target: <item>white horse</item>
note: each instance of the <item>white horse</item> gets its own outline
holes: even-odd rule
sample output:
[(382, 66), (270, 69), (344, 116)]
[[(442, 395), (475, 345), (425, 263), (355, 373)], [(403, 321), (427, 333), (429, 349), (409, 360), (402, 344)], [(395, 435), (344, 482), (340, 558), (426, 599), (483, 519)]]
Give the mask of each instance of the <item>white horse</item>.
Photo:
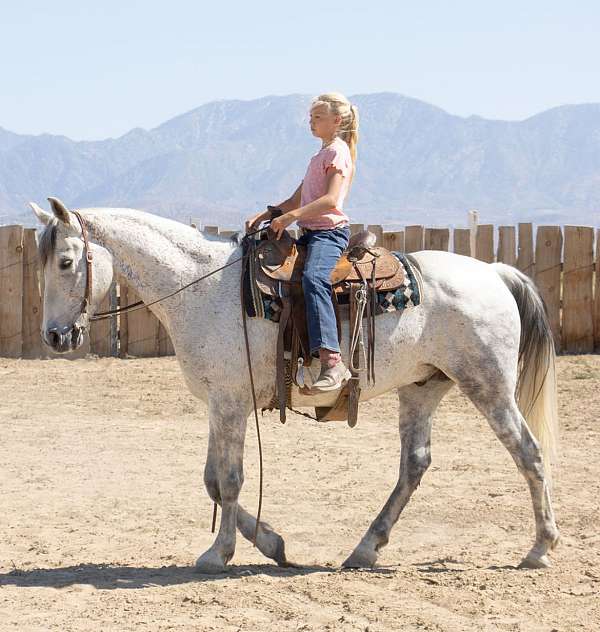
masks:
[[(423, 278), (423, 301), (417, 308), (377, 316), (375, 386), (362, 385), (361, 399), (368, 400), (394, 388), (398, 392), (401, 453), (399, 479), (391, 495), (343, 566), (347, 567), (372, 567), (408, 500), (430, 464), (430, 439), (433, 413), (444, 395), (456, 384), (485, 417), (529, 484), (536, 524), (534, 545), (520, 564), (537, 568), (549, 566), (548, 553), (559, 540), (551, 503), (547, 461), (554, 449), (557, 421), (553, 341), (542, 299), (531, 281), (514, 268), (439, 251), (424, 251), (413, 254)], [(200, 572), (222, 572), (235, 553), (236, 526), (246, 538), (252, 539), (257, 520), (237, 503), (243, 480), (243, 453), (247, 419), (253, 408), (243, 335), (240, 296), (240, 262), (151, 307), (169, 333), (189, 391), (207, 403), (209, 414), (209, 443), (204, 479), (210, 497), (222, 507), (219, 531), (213, 545), (195, 562)], [(201, 235), (197, 230), (177, 222), (132, 209), (92, 208), (79, 211), (88, 230), (93, 262), (92, 312), (107, 293), (115, 269), (148, 304), (241, 256), (241, 247), (227, 240)], [(80, 316), (87, 278), (84, 243), (79, 221), (58, 199), (50, 198), (52, 215), (31, 204), (38, 218), (47, 226), (39, 240), (45, 278), (43, 340), (56, 352), (68, 352), (81, 345), (88, 318)], [(250, 319), (248, 326), (258, 407), (266, 407), (276, 390), (275, 352), (278, 326), (268, 320)], [(283, 538), (262, 521), (257, 530), (257, 548), (280, 565), (287, 564)], [(295, 406), (333, 405), (336, 393), (304, 397), (295, 388), (291, 397)], [(348, 327), (343, 328), (342, 339), (348, 341)]]

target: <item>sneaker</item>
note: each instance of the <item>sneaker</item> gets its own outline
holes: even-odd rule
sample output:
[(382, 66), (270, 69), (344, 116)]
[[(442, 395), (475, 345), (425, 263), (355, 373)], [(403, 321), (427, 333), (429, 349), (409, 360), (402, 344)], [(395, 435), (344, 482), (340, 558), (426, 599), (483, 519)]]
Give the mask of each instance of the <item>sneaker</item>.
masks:
[(310, 393), (313, 394), (332, 391), (342, 388), (351, 377), (351, 373), (342, 362), (340, 362), (333, 367), (327, 367), (322, 365), (318, 379), (313, 383), (310, 389)]

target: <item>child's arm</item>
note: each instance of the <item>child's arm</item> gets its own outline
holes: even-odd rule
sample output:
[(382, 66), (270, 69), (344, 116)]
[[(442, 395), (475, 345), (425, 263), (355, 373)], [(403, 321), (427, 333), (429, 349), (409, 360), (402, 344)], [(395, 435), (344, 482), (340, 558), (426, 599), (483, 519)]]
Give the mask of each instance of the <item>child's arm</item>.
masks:
[(279, 217), (274, 219), (271, 225), (271, 229), (276, 232), (278, 238), (289, 225), (300, 219), (308, 219), (316, 217), (329, 210), (335, 208), (339, 195), (343, 181), (343, 176), (338, 170), (330, 169), (327, 174), (327, 192), (323, 196), (304, 206), (290, 210)]
[(275, 206), (283, 211), (285, 213), (299, 208), (301, 199), (302, 181), (290, 198), (279, 204)]

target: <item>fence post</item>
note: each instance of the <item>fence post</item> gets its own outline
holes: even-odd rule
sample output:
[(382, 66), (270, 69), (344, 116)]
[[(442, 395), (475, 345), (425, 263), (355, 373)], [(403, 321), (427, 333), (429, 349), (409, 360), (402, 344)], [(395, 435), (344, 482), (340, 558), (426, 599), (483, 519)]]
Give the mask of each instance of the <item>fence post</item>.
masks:
[(22, 356), (23, 340), (22, 332), (23, 310), (23, 246), (24, 232), (22, 226), (13, 225), (0, 227), (0, 356), (18, 358)]
[(573, 226), (564, 226), (564, 264), (563, 287), (563, 347), (565, 351), (577, 353), (585, 353), (592, 352), (594, 348), (593, 307), (593, 247), (594, 231), (593, 227)]
[(449, 243), (449, 228), (426, 228), (424, 236), (424, 250), (435, 250), (448, 251)]
[(472, 256), (471, 245), (471, 229), (455, 228), (453, 234), (453, 249), (454, 253), (466, 256)]
[(25, 229), (23, 237), (23, 276), (22, 315), (23, 322), (22, 331), (23, 340), (22, 351), (22, 357), (26, 359), (40, 358), (48, 355), (44, 350), (41, 338), (42, 315), (41, 274), (40, 264), (37, 247), (36, 229)]
[(522, 272), (531, 278), (535, 278), (534, 258), (533, 237), (533, 229), (531, 223), (518, 223), (518, 245), (517, 268)]
[(424, 249), (424, 229), (422, 225), (411, 225), (405, 227), (405, 252), (407, 253), (416, 252)]
[(405, 244), (404, 231), (397, 231), (393, 232), (383, 232), (383, 245), (387, 250), (391, 251), (400, 252), (404, 252), (405, 248)]
[(555, 343), (556, 352), (560, 350), (561, 346), (560, 315), (561, 264), (562, 246), (562, 233), (559, 226), (539, 226), (536, 234), (535, 267), (536, 272), (535, 282), (546, 304), (550, 323)]
[(497, 261), (508, 265), (515, 266), (516, 262), (516, 232), (514, 226), (499, 226), (499, 235), (497, 255)]
[(494, 226), (490, 224), (481, 224), (477, 226), (476, 235), (476, 240), (475, 255), (477, 259), (489, 263), (494, 262)]

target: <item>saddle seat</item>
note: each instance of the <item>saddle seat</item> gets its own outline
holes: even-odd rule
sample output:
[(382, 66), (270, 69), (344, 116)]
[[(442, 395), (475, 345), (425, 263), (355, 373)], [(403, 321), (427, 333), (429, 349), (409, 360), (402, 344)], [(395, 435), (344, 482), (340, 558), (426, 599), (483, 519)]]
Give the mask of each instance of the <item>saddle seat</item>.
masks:
[[(367, 281), (371, 284), (374, 277), (374, 286), (377, 291), (394, 290), (404, 282), (404, 272), (399, 260), (385, 248), (375, 246), (376, 236), (372, 232), (365, 230), (352, 236), (347, 247), (331, 274), (331, 281), (337, 295), (344, 295), (350, 293), (351, 283)], [(257, 245), (255, 255), (256, 282), (260, 290), (269, 296), (282, 296), (282, 292), (296, 294), (302, 291), (302, 276), (306, 255), (306, 247), (299, 245), (286, 230), (278, 241), (269, 230), (268, 237)]]

